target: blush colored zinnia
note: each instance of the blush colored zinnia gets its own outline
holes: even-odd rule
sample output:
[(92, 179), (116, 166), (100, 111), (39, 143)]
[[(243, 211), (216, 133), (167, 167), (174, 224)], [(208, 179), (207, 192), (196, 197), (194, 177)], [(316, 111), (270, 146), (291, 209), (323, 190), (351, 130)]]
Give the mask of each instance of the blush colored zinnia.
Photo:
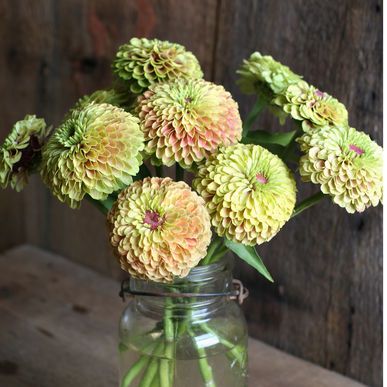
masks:
[(204, 202), (185, 182), (175, 182), (169, 178), (160, 178), (154, 177), (135, 182), (120, 193), (116, 202), (108, 215), (108, 222), (110, 230), (110, 240), (122, 269), (130, 273), (133, 277), (152, 280), (158, 282), (170, 282), (176, 277), (185, 277), (189, 272), (191, 268), (195, 267), (206, 254), (211, 237), (209, 214), (205, 208)]
[(137, 110), (140, 118), (140, 125), (144, 133), (146, 143), (145, 152), (152, 156), (153, 164), (162, 164), (170, 166), (177, 162), (184, 168), (190, 168), (193, 163), (198, 163), (204, 160), (221, 146), (228, 146), (236, 143), (241, 139), (242, 125), (237, 104), (229, 93), (222, 86), (202, 80), (180, 80), (153, 86), (139, 98)]

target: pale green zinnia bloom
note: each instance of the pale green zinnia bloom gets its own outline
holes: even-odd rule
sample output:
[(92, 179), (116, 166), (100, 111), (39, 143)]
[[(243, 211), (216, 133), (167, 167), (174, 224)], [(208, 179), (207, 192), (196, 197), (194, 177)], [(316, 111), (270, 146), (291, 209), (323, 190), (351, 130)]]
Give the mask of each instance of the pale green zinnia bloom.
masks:
[(42, 166), (41, 175), (43, 180), (59, 200), (68, 204), (73, 208), (77, 208), (86, 194), (97, 200), (105, 200), (108, 195), (125, 187), (132, 182), (132, 176), (136, 175), (142, 162), (141, 152), (144, 146), (144, 139), (136, 118), (122, 109), (109, 104), (89, 104), (83, 109), (73, 111), (69, 117), (58, 127), (44, 148), (42, 154)]
[(331, 196), (334, 202), (345, 209), (350, 213), (361, 212), (371, 206), (376, 206), (382, 201), (383, 187), (383, 149), (366, 134), (347, 126), (340, 127), (325, 127), (305, 134), (297, 140), (304, 154), (300, 160), (299, 168), (302, 179), (319, 185), (322, 192)]
[(273, 59), (270, 55), (263, 55), (258, 52), (254, 52), (249, 59), (245, 60), (240, 68), (237, 72), (240, 77), (237, 82), (240, 87), (242, 92), (249, 94), (257, 94), (267, 98), (270, 100), (275, 96), (283, 92), (289, 85), (300, 81), (302, 77), (291, 71), (290, 68)]
[(275, 236), (292, 215), (296, 200), (296, 183), (290, 171), (280, 158), (258, 145), (250, 145), (238, 144), (220, 149), (219, 152), (210, 157), (205, 164), (201, 166), (193, 184), (195, 188), (205, 201), (207, 209), (210, 214), (212, 225), (218, 235), (227, 237), (228, 239), (248, 245), (260, 244), (269, 240)]
[(298, 83), (290, 85), (283, 93), (274, 99), (274, 103), (281, 107), (288, 114), (294, 119), (298, 121), (302, 121), (302, 128), (307, 131), (314, 127), (320, 127), (328, 125), (346, 125), (348, 122), (348, 113), (344, 105), (336, 99), (328, 94), (319, 90), (313, 86), (304, 81), (299, 81)]
[(28, 176), (38, 168), (41, 158), (41, 149), (48, 136), (49, 132), (44, 119), (38, 118), (34, 115), (26, 115), (24, 119), (15, 123), (11, 131), (0, 148), (0, 185), (3, 189), (9, 186), (17, 191), (21, 191), (28, 182)]
[(199, 63), (194, 54), (186, 50), (184, 46), (166, 41), (155, 39), (150, 40), (145, 38), (132, 38), (129, 43), (120, 46), (113, 64), (113, 71), (127, 88), (134, 94), (139, 94), (146, 90), (150, 85), (179, 78), (188, 79), (196, 79), (204, 77)]

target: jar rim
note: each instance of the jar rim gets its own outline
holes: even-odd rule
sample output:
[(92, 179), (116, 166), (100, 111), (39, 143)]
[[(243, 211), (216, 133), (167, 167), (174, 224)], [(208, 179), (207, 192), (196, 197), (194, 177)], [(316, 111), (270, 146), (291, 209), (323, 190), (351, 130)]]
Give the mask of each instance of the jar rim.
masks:
[(201, 266), (197, 266), (191, 269), (187, 276), (181, 278), (177, 277), (174, 281), (168, 283), (160, 282), (156, 282), (148, 280), (131, 277), (130, 279), (133, 287), (136, 288), (139, 286), (154, 286), (161, 287), (180, 286), (184, 286), (188, 283), (200, 283), (204, 285), (206, 283), (212, 282), (215, 278), (223, 273), (225, 274), (232, 271), (234, 261), (233, 256), (226, 256), (214, 263), (207, 265)]
[(211, 279), (218, 274), (222, 272), (231, 271), (233, 267), (233, 257), (225, 255), (223, 258), (216, 262), (208, 265), (201, 266), (197, 266), (191, 269), (191, 270), (187, 276), (183, 278), (177, 278), (174, 282), (174, 284), (179, 284), (185, 282), (200, 282)]

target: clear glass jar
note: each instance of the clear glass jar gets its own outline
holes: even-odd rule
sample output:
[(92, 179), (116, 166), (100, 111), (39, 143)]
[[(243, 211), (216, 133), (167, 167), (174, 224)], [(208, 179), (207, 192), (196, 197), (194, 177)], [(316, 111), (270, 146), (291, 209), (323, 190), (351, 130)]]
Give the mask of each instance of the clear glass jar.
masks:
[[(119, 333), (120, 371), (120, 386), (163, 387), (242, 387), (247, 385), (247, 331), (246, 322), (238, 303), (223, 296), (209, 294), (228, 292), (232, 290), (231, 260), (225, 259), (214, 264), (194, 268), (187, 277), (172, 284), (163, 284), (134, 279), (130, 279), (130, 289), (135, 292), (156, 293), (163, 293), (164, 296), (135, 295), (122, 314)], [(207, 294), (207, 297), (167, 297), (165, 293), (182, 293)]]

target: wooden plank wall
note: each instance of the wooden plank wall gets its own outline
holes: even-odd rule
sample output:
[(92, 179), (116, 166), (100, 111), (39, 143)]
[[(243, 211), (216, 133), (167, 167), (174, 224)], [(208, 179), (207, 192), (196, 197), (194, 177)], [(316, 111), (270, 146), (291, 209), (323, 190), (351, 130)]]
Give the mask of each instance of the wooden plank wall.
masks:
[[(244, 115), (252, 100), (241, 95), (235, 86), (235, 71), (241, 60), (255, 50), (271, 54), (305, 76), (306, 80), (338, 97), (349, 108), (351, 125), (366, 131), (381, 144), (382, 138), (382, 0), (324, 0), (200, 0), (193, 2), (178, 0), (0, 0), (1, 65), (0, 88), (2, 94), (0, 132), (4, 136), (12, 122), (29, 112), (41, 113), (50, 123), (58, 124), (63, 114), (79, 96), (110, 84), (110, 61), (117, 47), (133, 36), (157, 37), (182, 43), (195, 53), (201, 61), (207, 79), (224, 84), (238, 100)], [(260, 249), (277, 282), (271, 286), (259, 278), (254, 271), (242, 264), (238, 264), (238, 273), (251, 290), (251, 296), (245, 305), (252, 335), (280, 348), (373, 386), (381, 386), (382, 332), (382, 234), (381, 209), (372, 209), (361, 215), (350, 216), (344, 211), (327, 202), (289, 223), (281, 234), (268, 245)], [(104, 273), (120, 276), (107, 244), (103, 217), (86, 203), (81, 210), (73, 211), (55, 201), (36, 178), (23, 194), (17, 195), (10, 191), (0, 192), (1, 239), (0, 249), (25, 241), (52, 250)], [(260, 128), (277, 129), (277, 123), (266, 115), (260, 123)], [(314, 192), (314, 187), (302, 186), (300, 198)]]
[[(352, 216), (328, 202), (291, 221), (271, 243), (260, 249), (276, 279), (275, 287), (257, 279), (251, 271), (243, 266), (242, 273), (253, 293), (246, 306), (251, 330), (260, 338), (297, 355), (306, 357), (334, 370), (350, 375), (370, 385), (381, 385), (382, 327), (382, 208), (370, 210), (360, 215)], [(305, 76), (306, 80), (338, 97), (349, 109), (351, 125), (367, 132), (380, 143), (382, 142), (382, 69), (381, 2), (356, 0), (331, 1), (307, 0), (264, 0), (256, 1), (246, 0), (242, 8), (238, 2), (225, 1), (221, 3), (218, 29), (215, 80), (226, 85), (244, 108), (249, 101), (241, 96), (234, 84), (234, 70), (242, 58), (256, 49), (271, 54)], [(315, 187), (304, 186), (299, 192), (300, 198), (315, 191)], [(272, 120), (266, 119), (265, 127), (276, 128)]]

